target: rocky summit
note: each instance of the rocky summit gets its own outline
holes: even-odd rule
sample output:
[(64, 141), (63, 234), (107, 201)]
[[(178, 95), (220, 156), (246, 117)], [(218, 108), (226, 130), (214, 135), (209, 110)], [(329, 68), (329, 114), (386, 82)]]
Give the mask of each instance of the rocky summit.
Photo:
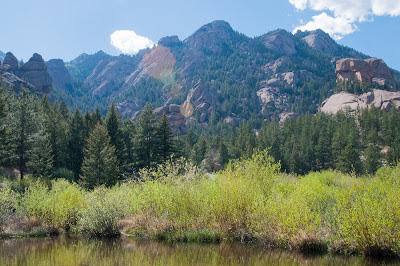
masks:
[(63, 60), (61, 59), (54, 59), (50, 60), (45, 63), (47, 68), (47, 70), (53, 82), (51, 86), (59, 88), (65, 91), (67, 91), (71, 90), (73, 85), (73, 81), (71, 76), (67, 69)]
[(45, 63), (41, 55), (35, 53), (28, 62), (23, 65), (19, 70), (21, 77), (27, 80), (34, 86), (35, 90), (39, 93), (47, 94), (50, 93), (52, 85), (52, 80), (48, 72), (47, 73), (47, 68)]

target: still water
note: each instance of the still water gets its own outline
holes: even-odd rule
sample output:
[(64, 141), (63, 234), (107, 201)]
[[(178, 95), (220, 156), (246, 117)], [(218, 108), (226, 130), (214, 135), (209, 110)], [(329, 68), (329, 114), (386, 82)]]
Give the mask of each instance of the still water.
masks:
[(293, 252), (266, 249), (258, 245), (224, 243), (220, 244), (171, 244), (140, 240), (124, 237), (112, 240), (83, 239), (64, 237), (50, 239), (20, 239), (0, 240), (0, 265), (129, 265), (355, 265), (396, 264), (400, 261), (373, 261), (359, 257), (343, 257), (330, 255), (316, 256), (308, 256)]

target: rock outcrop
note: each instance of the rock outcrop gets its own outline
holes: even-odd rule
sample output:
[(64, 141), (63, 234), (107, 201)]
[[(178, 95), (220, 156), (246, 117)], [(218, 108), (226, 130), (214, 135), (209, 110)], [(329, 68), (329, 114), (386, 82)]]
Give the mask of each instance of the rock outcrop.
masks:
[(11, 52), (7, 52), (3, 62), (4, 65), (8, 65), (10, 66), (10, 70), (13, 71), (17, 70), (19, 66), (18, 60)]
[(185, 102), (181, 105), (180, 110), (182, 115), (186, 117), (191, 117), (194, 113), (196, 111), (200, 113), (200, 123), (204, 123), (207, 122), (212, 111), (215, 107), (218, 101), (218, 96), (217, 92), (213, 89), (207, 86), (204, 82), (200, 80), (194, 87), (190, 90)]
[(297, 52), (294, 41), (294, 36), (290, 33), (284, 30), (280, 29), (281, 30), (276, 30), (263, 35), (260, 37), (260, 41), (269, 49), (273, 50), (273, 51), (287, 55), (291, 55), (297, 53)]
[(234, 32), (229, 23), (221, 20), (217, 20), (203, 26), (193, 34), (184, 40), (184, 43), (190, 47), (211, 52), (212, 53), (220, 54), (225, 52), (228, 47), (228, 43), (230, 43), (232, 39)]
[(34, 87), (36, 93), (43, 94), (47, 94), (51, 92), (52, 83), (52, 79), (47, 71), (46, 65), (43, 59), (39, 54), (35, 53), (28, 62), (23, 65), (19, 70), (20, 74), (22, 78), (28, 80)]
[(8, 65), (1, 65), (0, 67), (0, 71), (1, 81), (5, 83), (7, 85), (11, 87), (16, 91), (18, 92), (19, 91), (23, 89), (21, 88), (26, 88), (30, 90), (30, 91), (34, 91), (35, 90), (34, 86), (30, 83), (23, 80), (11, 72), (7, 72), (10, 68), (10, 66)]
[(161, 38), (158, 42), (158, 46), (159, 45), (166, 47), (174, 47), (179, 46), (183, 43), (179, 40), (178, 36), (174, 35), (175, 36), (169, 36)]
[(53, 82), (53, 87), (56, 87), (61, 89), (65, 91), (69, 91), (72, 89), (73, 83), (72, 78), (65, 65), (64, 61), (61, 59), (52, 59), (46, 62), (46, 64), (47, 70)]
[(383, 60), (374, 58), (363, 60), (351, 58), (346, 58), (336, 61), (336, 67), (337, 81), (345, 81), (370, 82), (376, 83), (382, 86), (385, 85), (393, 85), (395, 81), (394, 80), (394, 74), (392, 70), (385, 64)]
[(358, 96), (347, 92), (341, 92), (333, 95), (323, 102), (321, 106), (320, 111), (325, 113), (334, 114), (341, 110), (357, 111), (362, 109), (369, 108), (373, 105), (379, 109), (389, 111), (394, 104), (400, 111), (400, 92), (394, 92), (382, 90), (373, 90), (372, 92), (368, 92)]
[(306, 70), (298, 70), (296, 71), (279, 73), (274, 75), (274, 77), (266, 81), (266, 85), (269, 86), (275, 87), (279, 87), (287, 85), (291, 87), (295, 87), (297, 83), (302, 82), (302, 83), (307, 81), (311, 79), (316, 80), (319, 78), (310, 72)]
[(279, 125), (281, 125), (282, 126), (286, 120), (287, 121), (288, 119), (292, 119), (296, 120), (300, 115), (301, 114), (290, 112), (284, 112), (279, 115), (280, 120), (279, 121)]
[(188, 130), (185, 123), (186, 123), (185, 117), (181, 114), (180, 107), (179, 105), (175, 104), (170, 104), (172, 105), (168, 105), (161, 107), (157, 108), (153, 111), (159, 116), (160, 116), (164, 113), (168, 116), (173, 133), (175, 136), (179, 135), (183, 135), (187, 134)]
[(332, 53), (332, 54), (338, 51), (339, 50), (339, 46), (328, 34), (323, 31), (319, 29), (318, 29), (308, 33), (305, 37), (302, 38), (309, 46), (316, 50), (324, 51), (325, 52)]

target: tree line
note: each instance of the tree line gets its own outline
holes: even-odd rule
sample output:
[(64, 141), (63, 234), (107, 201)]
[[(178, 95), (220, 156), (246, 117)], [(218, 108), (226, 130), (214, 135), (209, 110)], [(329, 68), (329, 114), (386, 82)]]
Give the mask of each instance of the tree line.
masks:
[(78, 108), (71, 114), (64, 102), (51, 104), (46, 96), (41, 99), (25, 90), (18, 94), (9, 91), (5, 88), (0, 88), (0, 166), (18, 168), (21, 181), (26, 173), (51, 179), (62, 177), (81, 184), (88, 188), (92, 188), (102, 184), (113, 186), (117, 181), (133, 174), (143, 168), (150, 168), (169, 160), (178, 153), (178, 147), (174, 139), (168, 118), (165, 114), (160, 117), (155, 116), (151, 105), (147, 104), (136, 121), (122, 120), (113, 102), (110, 106), (106, 117), (103, 117), (97, 108), (90, 114), (87, 110), (83, 115)]
[(343, 172), (361, 174), (373, 174), (380, 166), (388, 164), (396, 164), (400, 157), (400, 114), (394, 105), (390, 112), (382, 111), (374, 107), (355, 113), (344, 111), (334, 115), (319, 113), (315, 115), (305, 115), (295, 120), (287, 120), (282, 126), (273, 120), (260, 123), (259, 119), (253, 118), (241, 122), (239, 126), (221, 121), (212, 123), (205, 127), (196, 123), (188, 123), (189, 132), (183, 136), (173, 136), (168, 118), (165, 114), (161, 117), (156, 116), (151, 105), (147, 104), (135, 122), (129, 119), (122, 120), (115, 105), (111, 104), (106, 116), (102, 116), (97, 108), (90, 114), (87, 110), (84, 114), (78, 109), (71, 113), (64, 102), (51, 104), (46, 96), (41, 99), (25, 90), (18, 94), (0, 88), (0, 162), (3, 167), (18, 168), (22, 180), (26, 173), (47, 178), (66, 178), (71, 181), (78, 182), (90, 189), (101, 184), (111, 186), (120, 180), (134, 176), (142, 168), (152, 168), (174, 158), (185, 157), (194, 164), (210, 171), (221, 169), (231, 160), (250, 157), (256, 149), (260, 150), (269, 149), (269, 153), (279, 162), (283, 171), (300, 174), (327, 169), (337, 169)]

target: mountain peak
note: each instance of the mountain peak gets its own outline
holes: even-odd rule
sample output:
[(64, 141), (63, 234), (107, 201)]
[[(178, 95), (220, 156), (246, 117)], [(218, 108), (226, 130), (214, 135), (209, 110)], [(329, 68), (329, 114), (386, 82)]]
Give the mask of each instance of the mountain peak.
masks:
[(270, 32), (261, 36), (260, 40), (267, 48), (276, 52), (282, 53), (286, 55), (291, 55), (297, 53), (297, 51), (295, 47), (294, 36), (290, 33), (285, 30), (281, 29), (279, 29)]
[(333, 53), (339, 50), (339, 45), (331, 38), (329, 34), (320, 29), (317, 29), (317, 30), (301, 32), (296, 33), (296, 36), (300, 37), (313, 49)]
[(228, 22), (221, 20), (217, 20), (203, 26), (185, 40), (184, 41), (188, 46), (207, 50), (213, 53), (221, 53), (225, 51), (226, 46), (232, 39), (234, 32), (232, 28)]

